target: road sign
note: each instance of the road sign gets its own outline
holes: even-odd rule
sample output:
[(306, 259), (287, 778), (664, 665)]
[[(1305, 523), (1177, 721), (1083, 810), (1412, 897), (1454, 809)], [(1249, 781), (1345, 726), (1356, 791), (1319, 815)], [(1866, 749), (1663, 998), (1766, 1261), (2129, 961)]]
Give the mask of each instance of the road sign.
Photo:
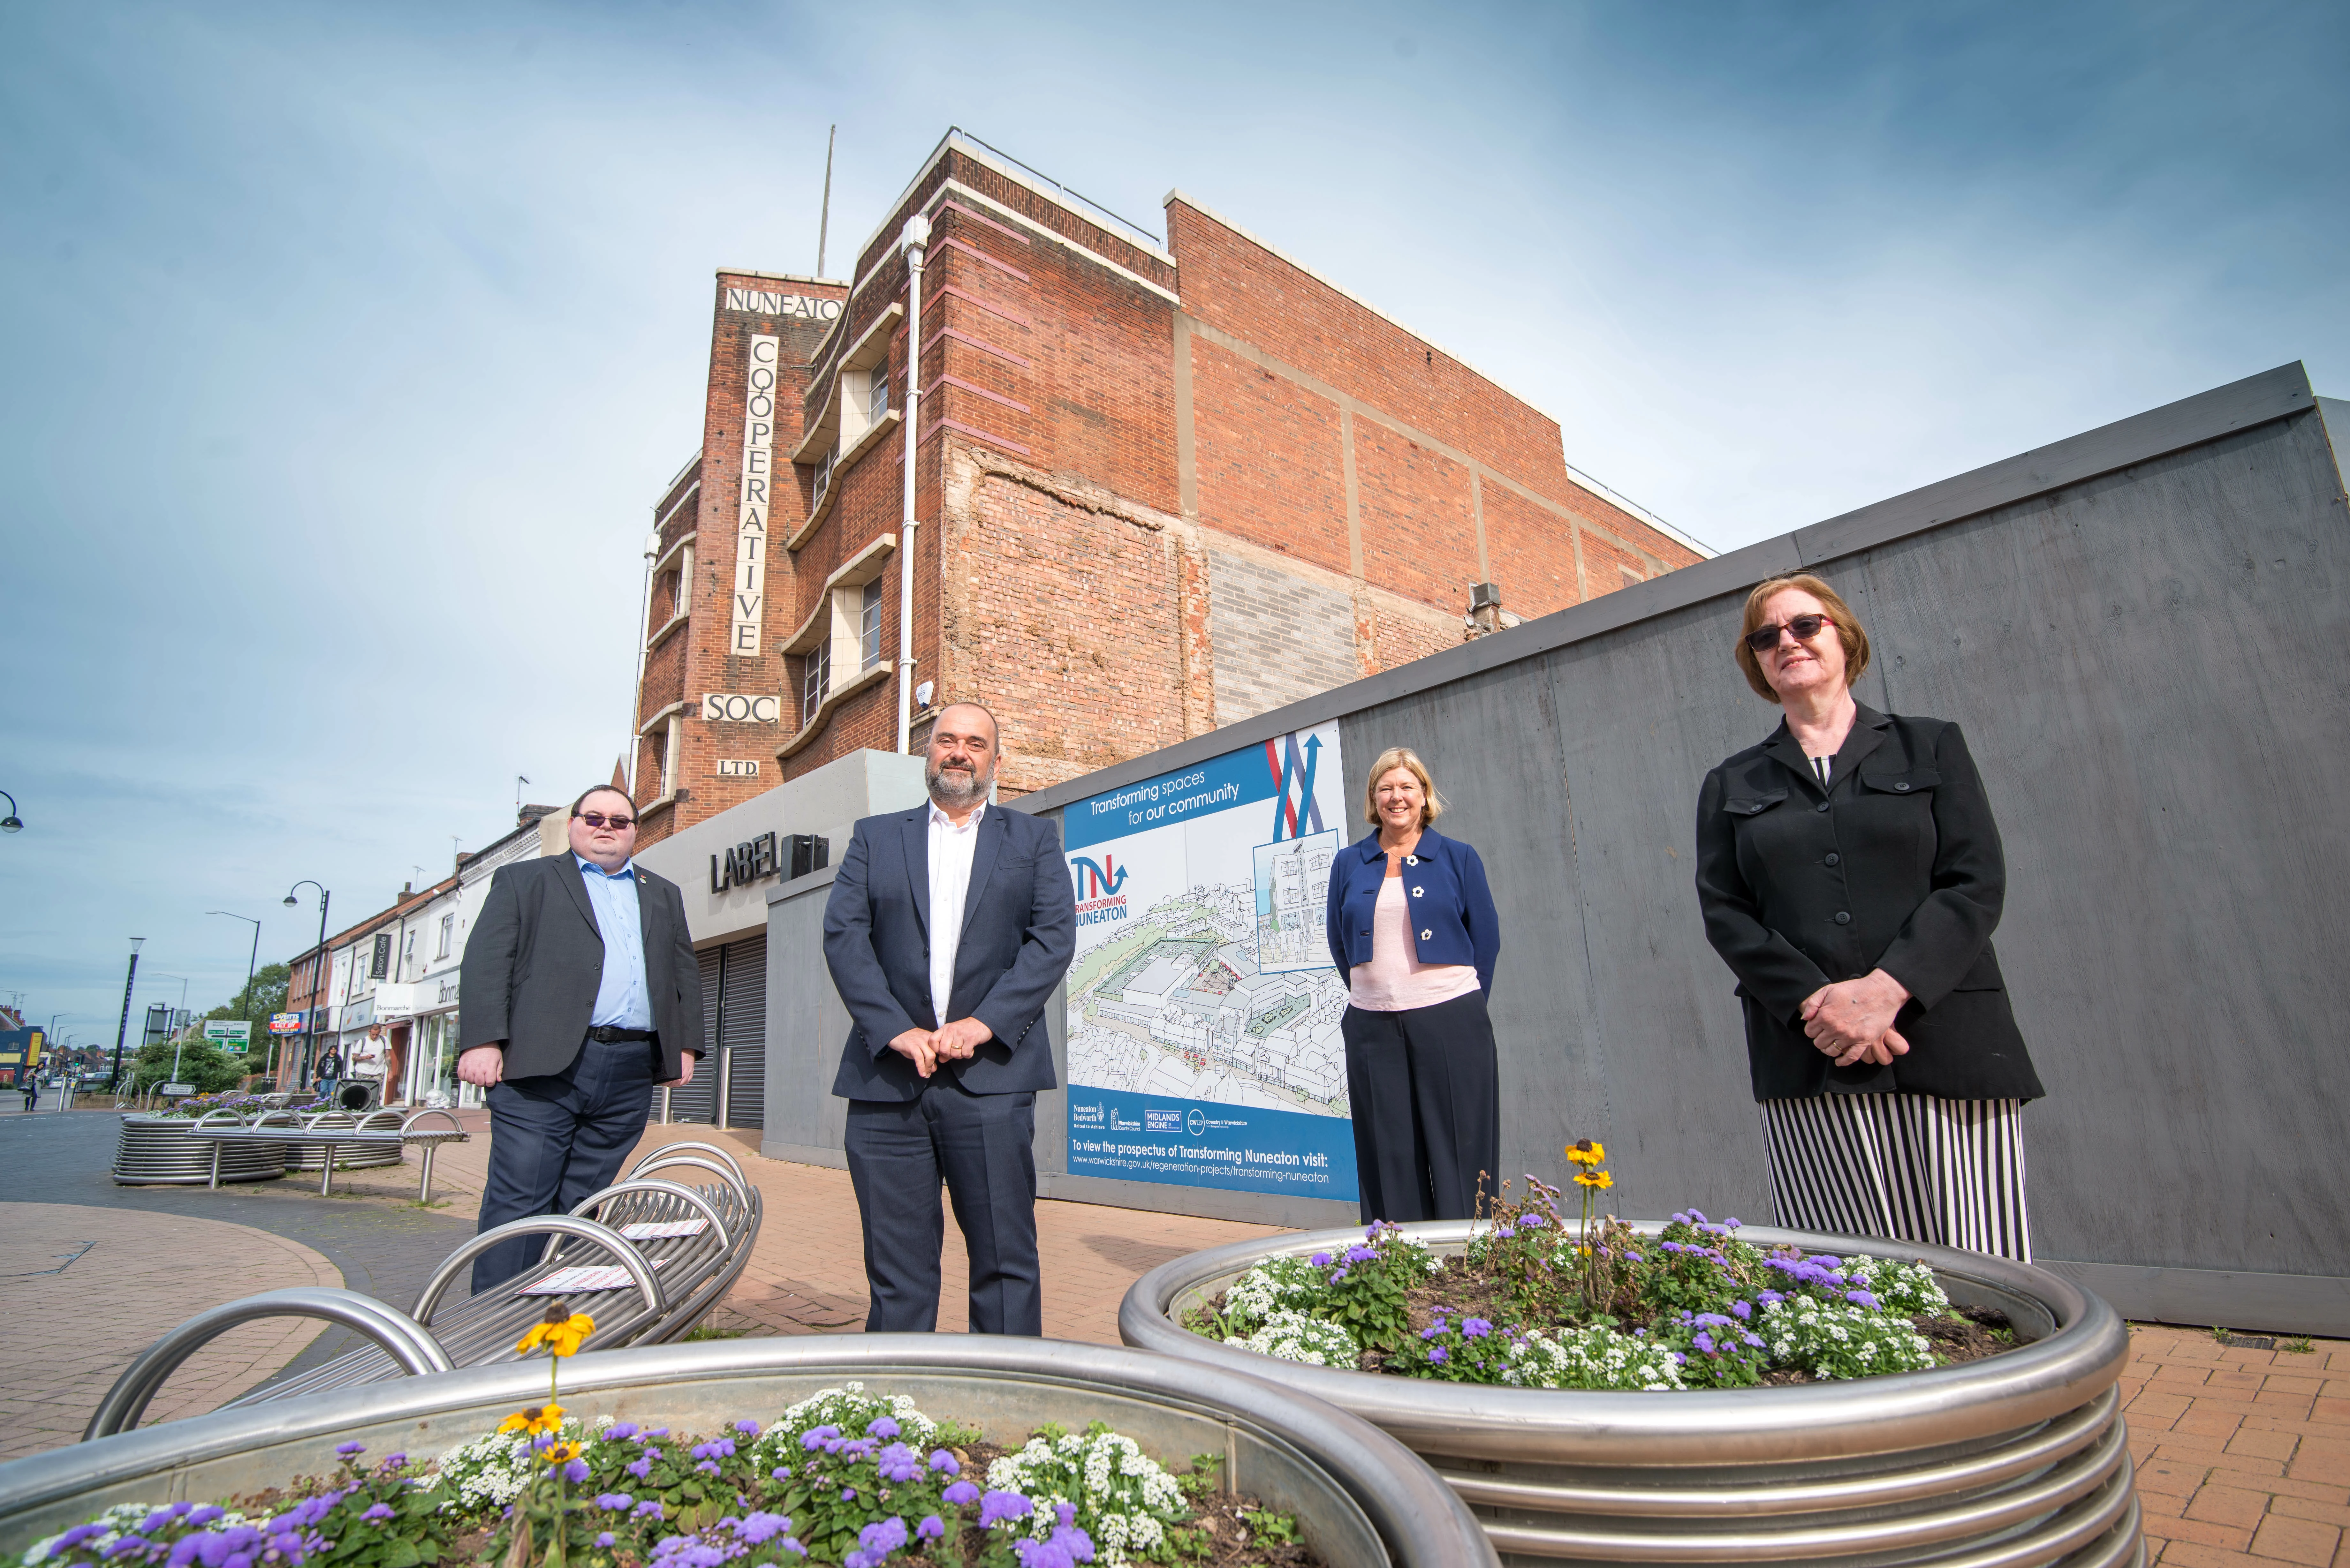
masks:
[(181, 1084), (166, 1083), (159, 1086), (159, 1092), (165, 1096), (188, 1096), (196, 1094), (195, 1086), (191, 1084)]
[(242, 1054), (249, 1050), (252, 1023), (248, 1021), (207, 1021), (203, 1029), (204, 1038), (224, 1053)]
[(299, 1012), (277, 1012), (271, 1015), (269, 1022), (269, 1032), (274, 1034), (284, 1035), (302, 1033), (303, 1018)]

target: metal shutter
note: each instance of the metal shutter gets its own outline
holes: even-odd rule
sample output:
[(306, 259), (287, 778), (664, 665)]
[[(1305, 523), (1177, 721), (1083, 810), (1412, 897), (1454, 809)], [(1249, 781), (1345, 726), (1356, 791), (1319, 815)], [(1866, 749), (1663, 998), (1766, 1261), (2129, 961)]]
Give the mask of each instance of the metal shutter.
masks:
[(727, 1075), (727, 1125), (733, 1127), (764, 1128), (766, 939), (764, 931), (725, 946), (722, 1034)]
[(699, 1043), (702, 1054), (691, 1083), (671, 1090), (670, 1119), (676, 1122), (715, 1123), (716, 1088), (720, 1062), (717, 1049), (720, 1012), (723, 949), (713, 948), (697, 952), (704, 1012), (702, 1039)]

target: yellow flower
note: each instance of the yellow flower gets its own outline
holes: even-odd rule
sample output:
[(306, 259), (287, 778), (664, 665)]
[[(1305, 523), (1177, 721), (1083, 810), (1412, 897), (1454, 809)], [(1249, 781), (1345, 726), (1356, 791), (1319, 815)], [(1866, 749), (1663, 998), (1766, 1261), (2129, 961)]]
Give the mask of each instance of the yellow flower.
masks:
[(581, 1454), (581, 1445), (576, 1442), (557, 1442), (547, 1447), (542, 1455), (549, 1465), (559, 1465), (567, 1463)]
[(531, 1435), (554, 1432), (559, 1429), (564, 1415), (563, 1407), (551, 1403), (545, 1406), (532, 1407), (510, 1416), (504, 1420), (498, 1428), (499, 1433), (521, 1432)]
[(543, 1344), (554, 1356), (567, 1357), (577, 1353), (584, 1340), (595, 1331), (594, 1319), (586, 1314), (565, 1314), (560, 1303), (549, 1308), (546, 1319), (528, 1331), (517, 1345), (517, 1354), (526, 1354)]
[(1612, 1175), (1605, 1170), (1589, 1170), (1576, 1173), (1574, 1179), (1576, 1184), (1586, 1188), (1604, 1190), (1612, 1188)]
[(1596, 1166), (1606, 1160), (1605, 1146), (1597, 1140), (1585, 1139), (1565, 1149), (1564, 1153), (1570, 1161), (1578, 1165)]

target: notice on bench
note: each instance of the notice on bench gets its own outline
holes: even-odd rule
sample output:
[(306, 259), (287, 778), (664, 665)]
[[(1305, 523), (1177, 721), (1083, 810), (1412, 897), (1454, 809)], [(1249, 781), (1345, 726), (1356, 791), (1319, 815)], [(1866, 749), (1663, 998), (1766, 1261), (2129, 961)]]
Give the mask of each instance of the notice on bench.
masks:
[(630, 1241), (640, 1241), (695, 1236), (707, 1229), (710, 1222), (705, 1217), (666, 1222), (643, 1221), (623, 1226), (619, 1233)]
[[(627, 1269), (619, 1266), (583, 1266), (565, 1268), (518, 1293), (522, 1296), (577, 1294), (633, 1288), (634, 1282)], [(652, 1265), (658, 1270), (666, 1261), (655, 1259)]]

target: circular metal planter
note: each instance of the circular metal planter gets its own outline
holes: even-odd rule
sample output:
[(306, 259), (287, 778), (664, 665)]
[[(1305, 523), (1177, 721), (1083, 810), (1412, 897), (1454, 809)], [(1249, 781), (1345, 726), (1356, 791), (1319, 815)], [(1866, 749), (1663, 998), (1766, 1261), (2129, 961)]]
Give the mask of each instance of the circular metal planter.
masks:
[[(1762, 1247), (1791, 1241), (1809, 1251), (1873, 1254), (1929, 1263), (1953, 1303), (2002, 1309), (2025, 1345), (1985, 1360), (1923, 1372), (1789, 1386), (1648, 1393), (1527, 1389), (1430, 1381), (1280, 1362), (1196, 1335), (1180, 1326), (1181, 1313), (1211, 1298), (1264, 1256), (1342, 1249), (1361, 1237), (1350, 1230), (1234, 1244), (1170, 1262), (1138, 1281), (1121, 1303), (1120, 1334), (1128, 1345), (1272, 1379), (1363, 1417), (1419, 1452), (1476, 1511), (1506, 1563), (1669, 1563), (1825, 1562), (1849, 1568), (1930, 1563), (1936, 1568), (2137, 1568), (2144, 1560), (2116, 1382), (2127, 1355), (2126, 1330), (2110, 1305), (2055, 1275), (2001, 1259), (1939, 1248), (1749, 1227), (1740, 1236)], [(1472, 1229), (1467, 1221), (1404, 1226), (1441, 1255), (1461, 1252)]]
[[(768, 1418), (823, 1388), (860, 1378), (871, 1392), (910, 1395), (925, 1412), (979, 1426), (993, 1441), (1014, 1443), (1047, 1420), (1076, 1428), (1104, 1419), (1167, 1463), (1220, 1452), (1236, 1486), (1297, 1517), (1305, 1538), (1333, 1568), (1493, 1568), (1494, 1552), (1469, 1510), (1406, 1448), (1355, 1417), (1255, 1378), (1104, 1346), (991, 1336), (879, 1334), (840, 1338), (755, 1339), (639, 1348), (577, 1356), (563, 1366), (564, 1406), (593, 1425), (601, 1415), (711, 1432), (744, 1415)], [(545, 1398), (546, 1368), (537, 1361), (465, 1368), (161, 1424), (0, 1465), (0, 1552), (10, 1555), (115, 1503), (217, 1499), (333, 1469), (337, 1444), (358, 1440), (377, 1453), (435, 1454), (484, 1433), (512, 1409)]]
[(118, 1185), (204, 1185), (211, 1181), (215, 1147), (220, 1155), (220, 1179), (224, 1182), (266, 1179), (283, 1176), (289, 1166), (283, 1145), (234, 1143), (220, 1146), (190, 1137), (195, 1119), (125, 1113), (120, 1118), (118, 1148), (110, 1175)]

